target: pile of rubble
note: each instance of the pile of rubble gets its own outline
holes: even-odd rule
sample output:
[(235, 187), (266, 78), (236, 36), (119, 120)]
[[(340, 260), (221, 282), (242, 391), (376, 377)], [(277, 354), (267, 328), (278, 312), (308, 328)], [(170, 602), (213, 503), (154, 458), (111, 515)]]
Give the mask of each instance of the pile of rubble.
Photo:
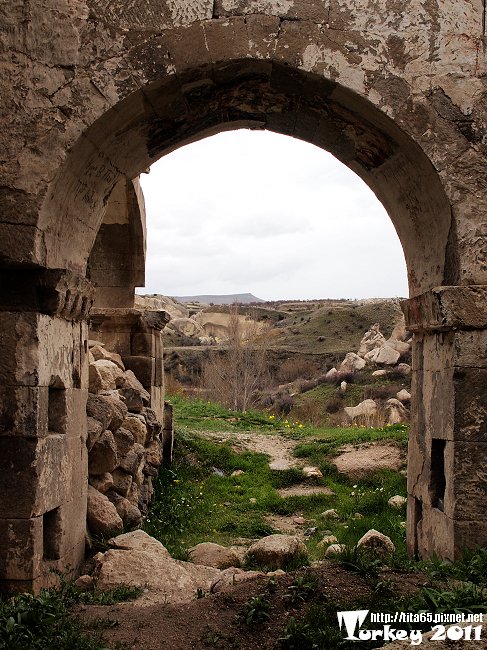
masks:
[(105, 536), (119, 532), (125, 527), (134, 527), (140, 524), (143, 517), (153, 494), (152, 477), (156, 476), (162, 461), (162, 424), (149, 406), (151, 397), (131, 370), (126, 370), (120, 355), (109, 352), (98, 342), (90, 342), (89, 393), (87, 404), (87, 436), (89, 480), (87, 520), (88, 530), (92, 535)]

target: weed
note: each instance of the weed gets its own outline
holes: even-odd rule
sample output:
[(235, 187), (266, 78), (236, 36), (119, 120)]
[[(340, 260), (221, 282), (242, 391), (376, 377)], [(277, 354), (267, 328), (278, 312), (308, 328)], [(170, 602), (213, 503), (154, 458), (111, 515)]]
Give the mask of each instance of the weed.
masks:
[(264, 593), (251, 598), (244, 606), (242, 614), (243, 621), (248, 625), (261, 623), (269, 619), (271, 615), (270, 611), (271, 609), (271, 603)]
[(310, 573), (306, 573), (301, 576), (296, 577), (292, 584), (288, 588), (288, 593), (284, 596), (293, 607), (300, 603), (308, 600), (315, 592), (318, 586), (318, 580), (315, 574)]

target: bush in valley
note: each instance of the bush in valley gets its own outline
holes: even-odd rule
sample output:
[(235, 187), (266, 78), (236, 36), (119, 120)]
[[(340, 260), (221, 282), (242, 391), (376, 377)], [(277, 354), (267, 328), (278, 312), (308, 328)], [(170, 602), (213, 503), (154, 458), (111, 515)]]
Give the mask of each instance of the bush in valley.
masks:
[(344, 403), (343, 397), (337, 395), (337, 396), (329, 399), (325, 404), (325, 409), (327, 413), (332, 414), (337, 413), (343, 409)]
[(316, 374), (317, 370), (316, 364), (315, 364), (308, 360), (301, 358), (291, 358), (285, 360), (281, 365), (278, 371), (277, 376), (278, 381), (285, 383), (292, 382), (300, 378), (305, 379), (310, 379)]

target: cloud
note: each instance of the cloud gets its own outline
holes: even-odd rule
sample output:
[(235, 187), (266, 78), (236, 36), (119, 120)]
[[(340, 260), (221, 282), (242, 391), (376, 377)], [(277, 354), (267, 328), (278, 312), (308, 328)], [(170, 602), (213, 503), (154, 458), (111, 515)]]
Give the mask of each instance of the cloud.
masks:
[(406, 273), (403, 252), (389, 217), (370, 189), (352, 172), (326, 152), (302, 141), (268, 132), (241, 130), (223, 133), (183, 147), (163, 158), (151, 168), (151, 173), (142, 177), (148, 220), (148, 257), (145, 292), (174, 295), (216, 293), (251, 292), (264, 298), (362, 297), (407, 295)]

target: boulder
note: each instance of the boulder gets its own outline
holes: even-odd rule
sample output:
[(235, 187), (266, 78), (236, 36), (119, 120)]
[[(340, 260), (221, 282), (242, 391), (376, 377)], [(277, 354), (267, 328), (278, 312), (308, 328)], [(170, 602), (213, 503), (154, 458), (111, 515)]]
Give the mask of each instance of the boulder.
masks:
[(105, 359), (100, 359), (89, 365), (89, 386), (90, 392), (95, 392), (115, 390), (117, 387), (116, 383), (118, 378), (122, 376), (123, 372), (119, 366), (112, 361)]
[(89, 474), (98, 475), (106, 473), (110, 473), (117, 467), (118, 461), (116, 444), (112, 432), (106, 429), (102, 434), (98, 440), (93, 446), (88, 455), (88, 466)]
[(119, 467), (126, 472), (132, 475), (135, 479), (141, 471), (145, 462), (144, 451), (144, 447), (136, 443), (128, 452), (126, 455), (119, 459)]
[(120, 427), (127, 414), (127, 408), (121, 400), (112, 396), (89, 394), (86, 409), (87, 415), (99, 421), (103, 425), (104, 430), (108, 429), (113, 432)]
[[(133, 503), (133, 499), (130, 499), (129, 492), (131, 488), (133, 480), (132, 476), (121, 469), (117, 468), (112, 472), (113, 482), (113, 488), (116, 492), (122, 496), (126, 497)], [(137, 499), (134, 503), (137, 504)]]
[(127, 511), (126, 515), (123, 519), (124, 523), (124, 526), (128, 528), (132, 528), (140, 526), (142, 522), (143, 517), (141, 512), (137, 506), (130, 504)]
[(342, 381), (340, 384), (340, 391), (343, 393), (345, 393), (347, 389), (347, 385), (348, 385), (346, 381)]
[(156, 415), (154, 411), (147, 407), (143, 409), (142, 414), (145, 420), (147, 430), (148, 434), (148, 439), (153, 439), (159, 435), (162, 429), (162, 423), (158, 420)]
[(328, 547), (325, 552), (325, 558), (335, 557), (341, 554), (345, 549), (345, 545), (339, 544), (333, 544), (329, 546)]
[(368, 353), (380, 347), (385, 344), (386, 340), (380, 331), (379, 323), (376, 323), (370, 327), (370, 328), (364, 335), (360, 343), (358, 352), (358, 356), (365, 358)]
[(364, 368), (366, 364), (365, 360), (358, 355), (352, 352), (346, 353), (346, 355), (340, 366), (339, 370), (342, 372), (349, 372), (353, 373), (360, 370)]
[(132, 370), (127, 370), (117, 379), (116, 384), (117, 389), (125, 389), (130, 388), (134, 390), (139, 393), (141, 398), (145, 405), (149, 404), (150, 400), (150, 395), (135, 375)]
[(107, 472), (101, 475), (89, 475), (89, 484), (91, 485), (100, 492), (104, 494), (113, 486), (113, 476)]
[(330, 383), (331, 383), (335, 382), (338, 376), (338, 372), (336, 368), (332, 367), (325, 375), (325, 380)]
[(122, 423), (122, 427), (131, 433), (135, 442), (145, 446), (147, 442), (147, 427), (142, 417), (129, 414)]
[(286, 568), (292, 561), (307, 556), (307, 549), (304, 543), (298, 537), (289, 535), (275, 534), (263, 538), (252, 544), (247, 553), (247, 557), (257, 563), (270, 569)]
[(86, 574), (79, 577), (74, 583), (77, 589), (82, 592), (86, 592), (92, 590), (94, 586), (94, 580), (92, 576)]
[(410, 351), (411, 347), (409, 343), (392, 339), (387, 340), (387, 346), (390, 347), (395, 350), (401, 355), (405, 355), (406, 354)]
[(385, 407), (385, 411), (387, 418), (388, 424), (396, 424), (409, 421), (409, 412), (403, 404), (398, 399), (392, 398), (386, 401)]
[(366, 399), (354, 407), (345, 407), (344, 411), (346, 415), (349, 419), (351, 421), (359, 417), (369, 417), (374, 415), (377, 411), (377, 405), (375, 401), (371, 399)]
[(378, 352), (372, 359), (373, 362), (379, 365), (396, 365), (400, 357), (400, 352), (391, 347), (387, 344), (378, 349)]
[(406, 363), (400, 363), (395, 370), (404, 376), (406, 376), (410, 375), (412, 370), (410, 365)]
[(119, 354), (107, 351), (105, 348), (98, 344), (90, 348), (90, 353), (93, 355), (94, 361), (102, 360), (106, 360), (110, 361), (114, 363), (123, 371), (125, 371), (125, 367), (122, 360), (121, 356)]
[(114, 490), (110, 490), (105, 494), (110, 501), (115, 507), (119, 516), (120, 516), (122, 520), (126, 517), (129, 508), (132, 504), (124, 497), (120, 495)]
[(92, 417), (87, 417), (87, 447), (89, 452), (94, 445), (99, 439), (101, 435), (106, 428), (106, 426), (104, 427), (105, 422), (101, 422), (96, 419)]
[(95, 577), (98, 590), (108, 590), (123, 585), (139, 587), (151, 593), (150, 602), (178, 603), (191, 602), (197, 589), (209, 591), (212, 584), (220, 575), (220, 571), (210, 567), (196, 566), (188, 562), (182, 562), (172, 559), (163, 545), (142, 531), (138, 530), (118, 537), (111, 541), (112, 548), (105, 553), (96, 556)]
[(401, 389), (396, 395), (397, 399), (402, 403), (403, 402), (407, 402), (411, 400), (411, 394), (405, 389)]
[(322, 513), (322, 517), (326, 519), (339, 519), (339, 516), (336, 510), (337, 509), (328, 509)]
[(323, 475), (320, 469), (316, 467), (312, 466), (306, 466), (302, 468), (303, 475), (307, 478), (321, 478), (324, 476)]
[(210, 542), (204, 542), (196, 545), (188, 550), (190, 560), (195, 564), (208, 566), (220, 569), (225, 569), (231, 567), (240, 567), (240, 559), (234, 551), (221, 545)]
[(392, 507), (397, 509), (401, 508), (407, 504), (407, 499), (404, 497), (400, 495), (395, 495), (388, 500), (388, 504)]
[(237, 583), (245, 582), (257, 579), (266, 575), (262, 572), (256, 571), (245, 571), (238, 568), (232, 567), (220, 572), (220, 574), (212, 584), (210, 588), (211, 593), (217, 593), (230, 590)]
[(363, 535), (357, 543), (357, 548), (366, 549), (370, 551), (375, 555), (382, 558), (386, 558), (395, 552), (395, 547), (390, 538), (374, 529), (372, 529)]
[(114, 439), (116, 444), (117, 454), (120, 459), (126, 456), (133, 447), (135, 442), (134, 437), (131, 432), (124, 428), (120, 426), (113, 434)]
[(120, 532), (123, 528), (123, 523), (121, 518), (118, 514), (115, 506), (111, 503), (107, 497), (90, 485), (88, 485), (87, 510), (87, 523), (91, 532), (95, 535), (106, 537), (115, 532)]

